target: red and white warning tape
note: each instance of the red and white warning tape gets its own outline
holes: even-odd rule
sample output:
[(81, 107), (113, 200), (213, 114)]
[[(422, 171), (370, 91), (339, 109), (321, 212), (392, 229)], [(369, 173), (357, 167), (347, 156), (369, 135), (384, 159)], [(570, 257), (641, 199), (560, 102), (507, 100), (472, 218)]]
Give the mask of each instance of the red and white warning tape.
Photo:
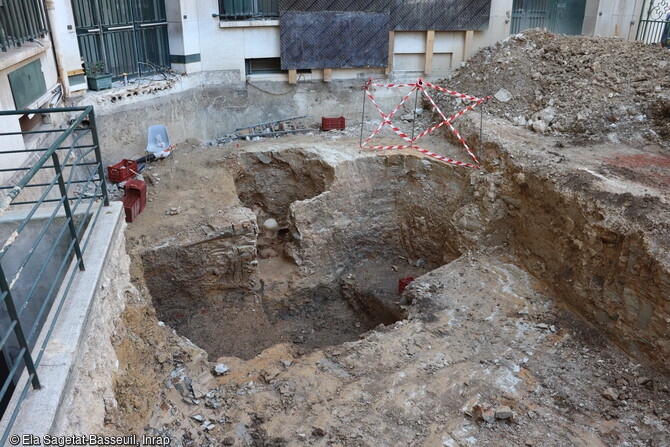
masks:
[[(370, 136), (360, 146), (361, 148), (376, 149), (400, 149), (411, 148), (443, 162), (455, 165), (479, 169), (479, 161), (461, 135), (453, 126), (451, 122), (460, 116), (487, 101), (491, 97), (481, 98), (463, 94), (433, 85), (420, 79), (414, 84), (375, 84), (371, 78), (364, 88), (366, 94), (383, 118), (379, 125)], [(420, 89), (441, 117), (442, 121), (414, 138), (411, 138), (396, 126), (391, 121), (396, 112), (400, 109), (413, 93)], [(446, 124), (459, 140), (476, 164), (470, 164), (454, 160), (431, 152), (415, 145), (416, 141)], [(388, 88), (394, 88), (413, 87), (410, 91), (390, 114), (386, 115), (380, 107), (369, 90), (369, 86)], [(475, 102), (447, 119), (444, 114), (427, 91), (426, 86), (470, 101)], [(381, 146), (366, 146), (387, 124), (395, 133), (411, 145)]]

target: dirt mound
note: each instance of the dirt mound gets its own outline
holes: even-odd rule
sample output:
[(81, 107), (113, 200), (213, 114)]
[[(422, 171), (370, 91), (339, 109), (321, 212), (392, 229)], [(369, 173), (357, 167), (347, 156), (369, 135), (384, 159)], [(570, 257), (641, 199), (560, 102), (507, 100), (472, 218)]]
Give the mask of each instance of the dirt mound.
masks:
[[(520, 126), (526, 126), (540, 133), (558, 132), (574, 136), (578, 139), (660, 143), (667, 147), (665, 140), (670, 100), (670, 52), (657, 46), (615, 38), (557, 35), (543, 30), (533, 29), (511, 37), (493, 46), (482, 49), (470, 59), (466, 67), (459, 69), (451, 80), (440, 82), (457, 91), (482, 96), (497, 96), (485, 106), (486, 112), (509, 120)], [(439, 101), (448, 110), (457, 108), (449, 94), (440, 94)]]

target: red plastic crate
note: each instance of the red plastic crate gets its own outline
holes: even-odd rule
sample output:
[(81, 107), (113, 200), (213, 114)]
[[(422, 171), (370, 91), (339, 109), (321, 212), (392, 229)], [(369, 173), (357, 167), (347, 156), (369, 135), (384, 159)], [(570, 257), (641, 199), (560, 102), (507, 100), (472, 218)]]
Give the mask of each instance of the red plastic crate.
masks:
[(137, 175), (138, 171), (138, 166), (135, 160), (124, 159), (119, 163), (107, 167), (108, 179), (112, 182), (119, 183), (127, 180)]
[(333, 118), (328, 118), (322, 117), (322, 131), (335, 130), (345, 130), (345, 117)]
[(138, 197), (140, 202), (140, 213), (146, 206), (146, 182), (140, 180), (134, 179), (129, 179), (124, 186), (125, 196), (128, 197)]
[(398, 292), (400, 294), (402, 294), (407, 286), (415, 279), (412, 277), (405, 277), (407, 278), (403, 278), (399, 279)]
[(130, 223), (133, 222), (140, 212), (140, 202), (139, 197), (135, 196), (125, 196), (123, 200), (125, 214), (126, 218), (126, 222)]

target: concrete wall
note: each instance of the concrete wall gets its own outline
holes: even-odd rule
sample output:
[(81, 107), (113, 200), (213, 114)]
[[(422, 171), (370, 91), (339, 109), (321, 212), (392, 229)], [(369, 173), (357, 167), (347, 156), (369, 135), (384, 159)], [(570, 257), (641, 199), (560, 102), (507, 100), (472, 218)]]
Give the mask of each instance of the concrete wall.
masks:
[[(187, 73), (206, 71), (235, 70), (240, 73), (240, 81), (245, 80), (245, 59), (258, 58), (279, 58), (281, 54), (279, 39), (279, 20), (221, 21), (218, 16), (218, 0), (167, 0), (170, 46), (174, 69)], [(512, 5), (512, 0), (493, 0), (491, 10), (491, 22), (487, 31), (475, 32), (474, 39), (466, 40), (466, 31), (446, 32), (436, 32), (430, 75), (436, 77), (447, 75), (480, 46), (489, 45), (506, 37), (509, 32), (508, 18)], [(423, 74), (426, 66), (426, 32), (396, 32), (393, 41), (393, 76), (401, 78)], [(376, 77), (384, 74), (384, 69), (333, 69), (332, 79), (337, 80)], [(324, 78), (323, 69), (301, 74), (303, 80), (320, 80)], [(271, 75), (253, 75), (254, 79), (287, 81), (287, 74)]]
[[(45, 94), (28, 107), (33, 108), (40, 107), (53, 96), (52, 92), (57, 85), (58, 77), (50, 39), (41, 39), (37, 42), (28, 42), (17, 48), (13, 48), (5, 52), (0, 52), (0, 110), (16, 110), (15, 104), (9, 80), (9, 74), (22, 67), (36, 60), (40, 60), (47, 90)], [(25, 148), (24, 138), (20, 135), (0, 136), (0, 151), (21, 150)], [(4, 168), (19, 167), (28, 159), (28, 154), (0, 154), (0, 165)], [(2, 116), (0, 120), (0, 133), (21, 131), (19, 116)], [(0, 185), (4, 185), (12, 177), (12, 173), (0, 172)]]
[(487, 31), (475, 31), (473, 41), (466, 49), (465, 59), (468, 58), (481, 48), (495, 44), (498, 41), (507, 38), (510, 33), (510, 24), (513, 2), (512, 0), (492, 0), (489, 27)]
[(635, 39), (640, 12), (644, 2), (643, 0), (587, 0), (582, 34), (587, 35), (609, 37), (621, 37), (625, 39), (631, 40)]
[[(345, 116), (348, 126), (360, 125), (364, 80), (322, 82), (300, 82), (296, 85), (289, 85), (282, 81), (260, 81), (254, 80), (245, 86), (234, 82), (239, 75), (237, 71), (195, 73), (184, 77), (170, 89), (113, 102), (114, 92), (95, 95), (87, 95), (77, 100), (78, 105), (94, 104), (95, 108), (103, 160), (105, 164), (117, 163), (120, 159), (143, 156), (147, 141), (147, 128), (154, 123), (167, 125), (171, 144), (179, 143), (189, 138), (199, 139), (204, 141), (224, 135), (239, 127), (285, 118), (306, 115), (314, 122), (320, 122), (321, 118)], [(380, 88), (375, 91), (375, 98), (383, 110), (390, 110), (398, 104), (406, 90)], [(366, 120), (379, 119), (379, 115), (368, 99), (366, 107)]]

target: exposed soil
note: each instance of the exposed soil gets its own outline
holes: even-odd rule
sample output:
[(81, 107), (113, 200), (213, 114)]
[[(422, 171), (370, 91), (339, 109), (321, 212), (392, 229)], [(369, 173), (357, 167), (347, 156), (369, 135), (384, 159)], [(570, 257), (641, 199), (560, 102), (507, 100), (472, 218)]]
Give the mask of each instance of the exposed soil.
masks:
[[(109, 413), (109, 430), (169, 435), (173, 445), (303, 446), (670, 446), (670, 253), (670, 190), (661, 177), (667, 176), (668, 149), (645, 137), (645, 145), (612, 142), (598, 118), (588, 130), (548, 125), (560, 134), (542, 135), (494, 116), (485, 117), (482, 171), (454, 168), (407, 150), (378, 152), (358, 150), (358, 129), (210, 147), (191, 140), (177, 146), (173, 158), (154, 164), (144, 177), (150, 183), (148, 208), (127, 229), (127, 243), (133, 262), (133, 278), (146, 300), (126, 310), (127, 335), (116, 344), (121, 364), (116, 389), (118, 408)], [(610, 40), (556, 37), (535, 30), (475, 56), (467, 69), (490, 70), (485, 57), (510, 57), (516, 51), (547, 59), (547, 70), (561, 61), (555, 51), (579, 53), (608, 47)], [(478, 121), (462, 117), (460, 127), (468, 141), (478, 144)], [(491, 105), (490, 111), (513, 114), (536, 106), (511, 103)], [(401, 296), (397, 291), (399, 278), (416, 277)], [(443, 141), (441, 150), (449, 154), (462, 154), (462, 148)], [(616, 40), (630, 55), (639, 45)], [(583, 145), (589, 131), (597, 142)], [(649, 101), (652, 95), (635, 94), (639, 101)], [(468, 94), (481, 92), (459, 84)]]
[[(494, 99), (485, 106), (485, 112), (539, 132), (560, 133), (583, 143), (597, 141), (647, 143), (652, 142), (668, 147), (670, 108), (670, 52), (657, 45), (651, 45), (614, 38), (557, 35), (543, 30), (536, 29), (526, 31), (480, 51), (469, 60), (467, 66), (458, 70), (452, 78), (442, 82), (455, 90), (481, 96), (494, 95), (504, 88), (511, 94), (507, 103)], [(448, 95), (442, 93), (438, 102), (446, 106), (452, 102)]]

